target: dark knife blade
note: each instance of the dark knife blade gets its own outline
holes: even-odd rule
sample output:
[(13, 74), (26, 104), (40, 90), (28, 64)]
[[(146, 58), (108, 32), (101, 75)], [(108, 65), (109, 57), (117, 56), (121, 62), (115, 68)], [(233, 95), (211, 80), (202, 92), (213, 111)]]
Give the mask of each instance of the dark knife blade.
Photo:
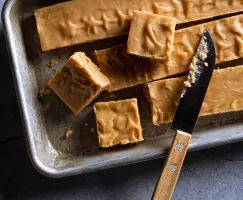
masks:
[(214, 43), (210, 34), (207, 30), (205, 30), (193, 59), (187, 79), (184, 83), (185, 87), (181, 95), (181, 98), (174, 118), (172, 124), (171, 129), (183, 131), (188, 133), (192, 133), (196, 123), (203, 101), (214, 70), (216, 58), (216, 52)]

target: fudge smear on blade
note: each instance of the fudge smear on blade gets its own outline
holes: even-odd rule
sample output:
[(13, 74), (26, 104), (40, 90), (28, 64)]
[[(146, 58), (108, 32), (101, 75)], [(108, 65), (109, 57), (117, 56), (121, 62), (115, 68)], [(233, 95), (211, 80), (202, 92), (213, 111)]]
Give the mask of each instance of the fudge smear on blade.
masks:
[[(198, 67), (200, 67), (196, 64), (198, 64), (199, 59), (203, 61), (204, 60), (207, 58), (208, 51), (208, 47), (205, 36), (203, 37), (200, 42), (199, 46), (195, 55), (193, 58), (192, 62), (189, 67), (189, 73), (186, 81), (184, 81), (184, 86), (185, 86), (182, 92), (181, 97), (182, 99), (186, 92), (186, 88), (189, 88), (193, 86), (191, 85), (195, 83), (197, 74), (199, 74), (201, 73)], [(208, 67), (208, 63), (205, 62), (204, 65), (206, 67)]]

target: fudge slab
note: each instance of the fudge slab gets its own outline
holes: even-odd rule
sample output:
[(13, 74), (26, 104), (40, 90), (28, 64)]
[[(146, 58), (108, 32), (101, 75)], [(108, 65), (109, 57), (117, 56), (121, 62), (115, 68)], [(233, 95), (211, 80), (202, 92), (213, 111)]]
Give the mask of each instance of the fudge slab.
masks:
[(96, 59), (101, 70), (107, 77), (109, 77), (111, 83), (109, 87), (108, 86), (108, 91), (111, 92), (119, 90), (130, 87), (163, 77), (166, 77), (170, 74), (164, 68), (163, 64), (159, 61), (155, 61), (148, 59), (129, 54), (126, 51), (126, 45), (120, 45), (114, 47), (99, 51), (95, 51)]
[(73, 112), (77, 114), (97, 96), (98, 96), (101, 91), (105, 89), (110, 84), (109, 79), (105, 75), (101, 73), (99, 68), (82, 52), (78, 52), (73, 54), (66, 63), (54, 76), (49, 82), (48, 85)]
[(96, 51), (97, 60), (102, 72), (109, 77), (111, 84), (108, 89), (112, 91), (118, 90), (155, 80), (186, 72), (189, 70), (189, 66), (195, 53), (202, 34), (205, 28), (210, 32), (214, 41), (216, 46), (217, 56), (216, 60), (217, 64), (220, 63), (237, 59), (243, 57), (243, 14), (215, 21), (179, 30), (175, 32), (174, 43), (174, 49), (171, 60), (167, 66), (163, 61), (157, 61), (132, 55), (126, 53), (126, 45), (123, 45), (110, 48), (104, 50)]
[(127, 48), (128, 53), (136, 55), (153, 59), (159, 59), (164, 61), (169, 62), (171, 58), (171, 54), (173, 50), (173, 44), (176, 22), (176, 18), (173, 18), (154, 14), (138, 11), (134, 11), (132, 20), (128, 39)]
[(138, 111), (137, 99), (133, 98), (133, 99), (122, 100), (120, 101), (100, 102), (95, 104), (94, 109), (96, 117), (98, 135), (99, 143), (101, 147), (109, 147), (120, 144), (123, 145), (130, 143), (135, 143), (139, 142), (143, 140), (142, 130), (140, 122), (139, 109)]
[[(224, 69), (216, 70), (214, 72), (207, 92), (200, 112), (199, 116), (203, 116), (234, 111), (243, 110), (243, 64), (242, 66), (232, 67)], [(172, 122), (179, 102), (181, 93), (184, 87), (184, 81), (186, 80), (186, 76), (181, 77), (161, 80), (149, 83), (144, 86), (146, 96), (151, 104), (152, 118), (153, 124), (157, 125)]]
[(47, 7), (42, 8), (35, 11), (37, 27), (40, 38), (42, 50), (45, 51), (62, 47), (89, 42), (102, 39), (120, 35), (127, 34), (129, 31), (133, 10), (138, 10), (177, 18), (179, 24), (181, 23), (203, 19), (210, 18), (221, 15), (243, 11), (243, 0), (193, 0), (140, 0), (76, 0), (61, 3)]
[(188, 71), (188, 67), (192, 60), (194, 54), (200, 41), (202, 33), (206, 28), (210, 33), (214, 41), (216, 49), (216, 63), (218, 64), (224, 62), (229, 61), (243, 57), (243, 14), (236, 16), (215, 21), (183, 29), (176, 31), (174, 39), (174, 50), (172, 54), (171, 62), (169, 63), (169, 67), (177, 73), (182, 73)]

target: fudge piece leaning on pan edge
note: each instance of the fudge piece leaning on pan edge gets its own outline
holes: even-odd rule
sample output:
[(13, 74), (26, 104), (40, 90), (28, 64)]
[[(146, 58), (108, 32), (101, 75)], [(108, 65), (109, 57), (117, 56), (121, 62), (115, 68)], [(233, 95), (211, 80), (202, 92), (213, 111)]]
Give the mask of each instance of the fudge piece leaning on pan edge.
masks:
[(171, 60), (168, 65), (163, 62), (148, 59), (128, 54), (126, 50), (126, 44), (106, 49), (95, 52), (97, 61), (102, 72), (109, 78), (111, 83), (108, 88), (110, 92), (130, 87), (147, 82), (187, 72), (194, 53), (200, 40), (203, 30), (206, 29), (210, 32), (215, 43), (217, 52), (216, 62), (217, 64), (237, 59), (243, 57), (243, 56), (243, 14), (207, 23), (175, 31), (174, 42), (174, 50), (172, 54)]
[(129, 31), (133, 10), (138, 10), (176, 18), (178, 24), (188, 22), (194, 21), (237, 12), (243, 11), (243, 0), (212, 0), (208, 1), (196, 0), (193, 1), (189, 0), (174, 1), (174, 0), (115, 0), (76, 0), (62, 3), (39, 9), (35, 11), (37, 27), (40, 38), (42, 50), (45, 51), (62, 47), (89, 42), (120, 35), (127, 34)]
[(69, 59), (66, 63), (55, 75), (48, 83), (49, 86), (59, 97), (75, 114), (77, 114), (94, 99), (110, 84), (109, 79), (105, 75), (101, 73), (99, 67), (94, 64), (83, 52), (75, 52)]

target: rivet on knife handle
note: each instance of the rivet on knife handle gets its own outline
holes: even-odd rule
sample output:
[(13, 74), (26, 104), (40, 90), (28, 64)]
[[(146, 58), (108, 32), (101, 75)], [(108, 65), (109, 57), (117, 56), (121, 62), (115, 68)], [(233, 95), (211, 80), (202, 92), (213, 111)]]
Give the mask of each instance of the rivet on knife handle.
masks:
[(179, 176), (184, 159), (190, 142), (191, 138), (192, 135), (181, 131), (177, 131), (174, 138), (171, 149), (170, 150), (169, 155), (166, 161), (163, 172), (162, 173), (158, 182), (153, 198), (153, 200), (170, 200), (172, 196), (177, 180)]

